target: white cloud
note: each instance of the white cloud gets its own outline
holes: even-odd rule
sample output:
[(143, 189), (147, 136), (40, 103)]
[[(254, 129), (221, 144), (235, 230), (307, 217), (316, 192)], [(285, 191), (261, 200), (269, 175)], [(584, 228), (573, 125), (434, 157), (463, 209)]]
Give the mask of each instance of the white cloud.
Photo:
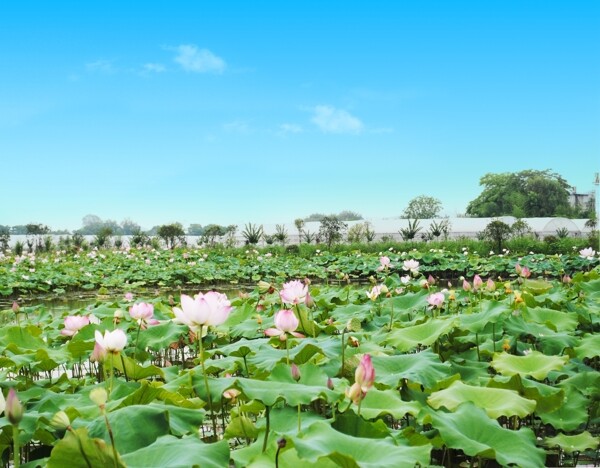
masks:
[(166, 67), (163, 65), (159, 63), (147, 63), (143, 65), (143, 71), (147, 73), (161, 73), (165, 71)]
[(174, 49), (177, 53), (174, 59), (184, 70), (199, 73), (206, 73), (210, 72), (215, 73), (222, 73), (226, 67), (225, 61), (221, 58), (217, 56), (207, 49), (199, 49), (193, 45), (180, 45)]
[(282, 133), (286, 134), (291, 133), (295, 134), (303, 132), (303, 128), (299, 125), (295, 124), (286, 123), (279, 125), (279, 131)]
[(251, 128), (247, 122), (240, 120), (237, 120), (223, 124), (223, 129), (228, 132), (236, 133), (241, 134), (247, 134), (251, 133)]
[(97, 72), (101, 73), (110, 74), (117, 72), (111, 61), (107, 60), (100, 59), (93, 62), (85, 63), (85, 67), (88, 72)]
[(315, 124), (325, 133), (360, 133), (364, 127), (363, 123), (356, 117), (344, 110), (333, 108), (335, 107), (324, 105), (320, 105), (313, 109), (314, 113), (311, 121)]

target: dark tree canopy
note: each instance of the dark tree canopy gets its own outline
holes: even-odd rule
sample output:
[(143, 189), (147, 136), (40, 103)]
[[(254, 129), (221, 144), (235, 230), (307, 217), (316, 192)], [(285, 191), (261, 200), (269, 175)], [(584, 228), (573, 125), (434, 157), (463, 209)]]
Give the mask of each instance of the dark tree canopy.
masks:
[(516, 173), (485, 174), (480, 180), (480, 185), (484, 187), (481, 194), (467, 206), (466, 214), (477, 217), (495, 217), (499, 216), (534, 217), (569, 216), (574, 212), (569, 204), (569, 194), (571, 187), (561, 176), (548, 169), (543, 171), (535, 170), (526, 170)]

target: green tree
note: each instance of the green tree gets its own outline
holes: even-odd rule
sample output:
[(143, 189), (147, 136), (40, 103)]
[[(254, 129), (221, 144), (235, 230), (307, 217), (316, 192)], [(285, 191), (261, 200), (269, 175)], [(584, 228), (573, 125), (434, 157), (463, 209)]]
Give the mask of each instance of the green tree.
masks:
[(157, 234), (159, 238), (163, 240), (167, 248), (174, 249), (178, 245), (185, 245), (185, 232), (182, 225), (179, 223), (172, 223), (170, 224), (162, 225), (158, 227)]
[(510, 238), (512, 232), (511, 227), (507, 224), (499, 220), (494, 220), (488, 224), (482, 233), (481, 232), (481, 237), (494, 243), (497, 252), (502, 252), (502, 243)]
[(327, 216), (320, 220), (319, 237), (327, 244), (329, 251), (333, 244), (342, 240), (344, 234), (348, 227), (347, 224), (341, 221), (335, 216)]
[(7, 250), (9, 246), (10, 236), (10, 230), (9, 226), (0, 226), (0, 251), (2, 251)]
[(402, 217), (409, 219), (431, 219), (437, 217), (442, 208), (442, 204), (439, 199), (425, 195), (420, 195), (409, 201), (408, 206), (404, 209)]
[(525, 170), (517, 173), (486, 174), (480, 180), (480, 185), (484, 187), (481, 194), (467, 206), (467, 215), (481, 217), (514, 216), (518, 218), (529, 217), (568, 216), (572, 213), (568, 200), (571, 187), (561, 176), (549, 170)]
[(189, 236), (202, 236), (204, 232), (204, 228), (199, 224), (190, 224), (187, 231)]

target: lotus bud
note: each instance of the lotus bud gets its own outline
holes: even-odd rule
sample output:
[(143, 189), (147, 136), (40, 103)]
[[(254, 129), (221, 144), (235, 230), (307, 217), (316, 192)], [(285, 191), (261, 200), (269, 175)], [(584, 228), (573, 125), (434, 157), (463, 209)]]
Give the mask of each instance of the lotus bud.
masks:
[(431, 274), (430, 274), (427, 279), (427, 282), (431, 285), (435, 284), (435, 280)]
[(471, 289), (472, 288), (470, 283), (465, 279), (463, 279), (463, 282), (462, 287), (464, 291), (470, 291)]
[(522, 267), (520, 274), (521, 277), (525, 278), (529, 278), (531, 274), (531, 273), (530, 269), (526, 267)]
[(486, 289), (491, 292), (495, 291), (496, 287), (495, 282), (490, 278), (489, 278), (486, 283)]
[(478, 274), (476, 274), (473, 279), (473, 288), (475, 291), (479, 289), (483, 284), (483, 280), (481, 278)]
[(69, 427), (71, 422), (68, 416), (65, 412), (61, 410), (54, 415), (50, 421), (50, 426), (56, 430), (64, 430)]
[(283, 437), (279, 439), (278, 438), (277, 443), (278, 449), (285, 448), (287, 444), (285, 437)]
[(357, 404), (361, 401), (364, 396), (363, 392), (360, 385), (358, 383), (354, 383), (352, 386), (346, 389), (346, 396), (352, 400), (355, 404)]
[(262, 280), (258, 282), (258, 290), (260, 294), (264, 294), (268, 293), (272, 286), (271, 284), (265, 281)]
[(508, 352), (510, 349), (511, 348), (510, 343), (508, 339), (505, 339), (503, 343), (502, 347), (505, 352)]
[(522, 268), (520, 264), (518, 262), (515, 266), (515, 270), (518, 275), (520, 275), (522, 271)]
[(358, 367), (355, 372), (355, 382), (359, 384), (361, 388), (365, 393), (373, 386), (375, 378), (375, 371), (369, 354), (365, 354), (362, 358)]
[(568, 275), (564, 275), (562, 278), (562, 282), (565, 284), (570, 284), (572, 281), (571, 277)]
[(292, 363), (291, 368), (291, 374), (293, 379), (297, 382), (300, 380), (301, 376), (300, 370), (299, 370), (298, 366), (294, 363)]
[(102, 407), (105, 405), (108, 399), (108, 394), (104, 387), (97, 387), (93, 389), (92, 389), (89, 396), (91, 401), (95, 403), (97, 406)]
[(20, 308), (19, 304), (15, 301), (13, 301), (12, 306), (12, 310), (15, 314), (19, 313), (20, 309)]
[(420, 287), (424, 289), (429, 289), (430, 285), (430, 283), (425, 279), (421, 279), (419, 282)]
[(310, 278), (306, 277), (305, 276), (304, 281), (303, 279), (305, 285), (307, 286), (311, 284), (311, 282)]
[(332, 380), (331, 377), (328, 377), (327, 382), (327, 388), (330, 390), (334, 390), (334, 385)]
[(23, 417), (23, 407), (17, 396), (16, 391), (12, 388), (11, 388), (6, 399), (6, 406), (5, 410), (6, 416), (10, 423), (14, 425), (18, 425)]
[(311, 293), (307, 293), (305, 297), (305, 305), (310, 308), (312, 308), (315, 304), (314, 300), (310, 294)]
[(349, 336), (348, 339), (348, 345), (352, 347), (359, 347), (360, 343), (358, 339), (352, 336)]

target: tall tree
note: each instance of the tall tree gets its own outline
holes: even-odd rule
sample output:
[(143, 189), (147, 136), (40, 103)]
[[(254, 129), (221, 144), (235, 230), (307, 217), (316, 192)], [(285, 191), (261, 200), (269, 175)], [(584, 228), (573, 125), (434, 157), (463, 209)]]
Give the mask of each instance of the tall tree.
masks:
[(479, 217), (514, 216), (518, 218), (527, 217), (569, 216), (572, 212), (568, 199), (571, 186), (559, 175), (548, 169), (543, 171), (535, 170), (526, 170), (515, 173), (485, 174), (480, 180), (480, 185), (484, 187), (483, 191), (477, 198), (469, 203), (466, 211), (468, 215)]
[(439, 199), (425, 195), (421, 195), (410, 200), (403, 213), (403, 218), (414, 219), (431, 219), (437, 217), (442, 208), (442, 204)]

